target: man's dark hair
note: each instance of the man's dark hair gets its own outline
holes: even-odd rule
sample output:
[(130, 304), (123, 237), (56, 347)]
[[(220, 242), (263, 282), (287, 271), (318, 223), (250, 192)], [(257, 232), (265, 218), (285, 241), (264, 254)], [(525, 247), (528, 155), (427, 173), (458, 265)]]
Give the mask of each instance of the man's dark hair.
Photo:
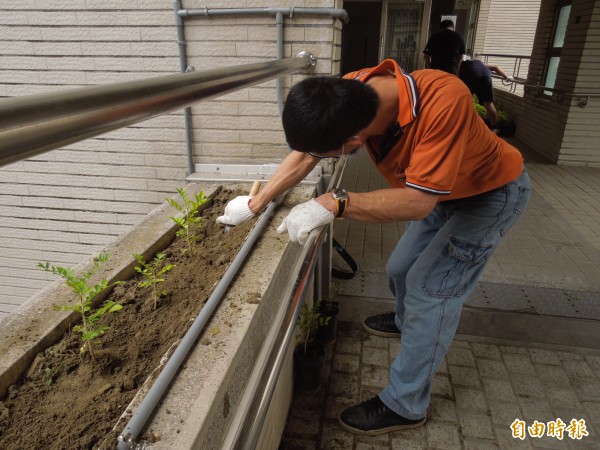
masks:
[(450, 28), (454, 29), (454, 23), (452, 20), (446, 19), (448, 20), (443, 20), (440, 24), (440, 30)]
[(322, 153), (340, 148), (344, 142), (368, 126), (375, 117), (378, 105), (378, 97), (375, 91), (369, 86), (359, 81), (332, 77), (310, 77), (293, 86), (288, 95), (282, 115), (283, 126), (288, 144), (292, 149), (304, 152)]

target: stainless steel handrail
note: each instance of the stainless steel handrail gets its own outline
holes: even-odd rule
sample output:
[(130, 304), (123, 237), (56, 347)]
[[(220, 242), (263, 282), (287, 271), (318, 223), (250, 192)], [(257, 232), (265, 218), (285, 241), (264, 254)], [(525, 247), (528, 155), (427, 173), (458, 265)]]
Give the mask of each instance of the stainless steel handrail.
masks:
[(113, 130), (131, 125), (158, 115), (186, 107), (197, 101), (214, 97), (288, 73), (314, 66), (316, 59), (309, 52), (302, 52), (293, 58), (158, 77), (127, 82), (81, 88), (64, 91), (4, 99), (0, 100), (0, 166), (20, 160)]
[[(293, 337), (296, 323), (316, 265), (321, 245), (328, 235), (330, 227), (326, 226), (314, 230), (310, 233), (304, 246), (300, 257), (301, 263), (295, 272), (294, 283), (286, 293), (286, 309), (264, 366), (259, 370), (258, 381), (250, 396), (247, 408), (243, 415), (243, 420), (234, 431), (232, 440), (228, 448), (239, 450), (255, 450), (277, 382)], [(347, 160), (345, 156), (337, 164), (328, 185), (328, 190), (339, 185)], [(326, 245), (331, 245), (330, 240), (326, 240)]]
[(491, 57), (495, 57), (512, 58), (527, 59), (531, 59), (530, 55), (505, 54), (485, 53), (476, 52), (474, 56)]
[[(510, 86), (510, 92), (515, 92), (516, 85), (522, 85), (525, 93), (534, 96), (543, 96), (561, 104), (565, 98), (571, 100), (575, 99), (578, 103), (578, 107), (585, 108), (588, 104), (590, 98), (600, 98), (600, 93), (596, 92), (570, 92), (560, 89), (547, 87), (542, 85), (527, 83), (527, 78), (519, 77), (519, 72), (522, 60), (530, 60), (532, 56), (506, 54), (484, 53), (475, 53), (475, 56), (483, 58), (484, 63), (487, 63), (489, 57), (505, 58), (515, 58), (515, 64), (513, 70), (513, 78), (508, 80), (498, 76), (492, 77), (502, 79), (502, 84), (506, 86)], [(548, 92), (552, 95), (547, 95)]]

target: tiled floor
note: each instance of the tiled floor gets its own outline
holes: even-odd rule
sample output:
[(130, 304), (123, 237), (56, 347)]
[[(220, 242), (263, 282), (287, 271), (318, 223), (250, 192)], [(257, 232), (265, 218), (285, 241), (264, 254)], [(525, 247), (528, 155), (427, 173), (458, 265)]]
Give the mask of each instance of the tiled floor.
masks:
[[(372, 336), (364, 332), (357, 322), (342, 321), (338, 330), (338, 338), (330, 350), (329, 373), (325, 385), (315, 394), (296, 393), (280, 449), (382, 450), (391, 449), (508, 449), (541, 448), (564, 449), (600, 449), (598, 430), (600, 426), (600, 351), (541, 345), (457, 336), (446, 359), (435, 376), (427, 425), (417, 429), (371, 437), (356, 436), (340, 428), (337, 419), (340, 412), (347, 407), (376, 395), (387, 382), (389, 366), (401, 344), (396, 340)], [(534, 422), (555, 422), (560, 418), (568, 427), (572, 420), (584, 421), (588, 435), (579, 440), (569, 437), (566, 430), (562, 440), (552, 436), (536, 437), (526, 436), (524, 440), (512, 437), (511, 425), (517, 419), (532, 427)]]
[[(527, 167), (533, 181), (534, 194), (526, 214), (511, 231), (490, 262), (483, 276), (478, 307), (498, 316), (497, 309), (512, 309), (538, 328), (506, 340), (458, 334), (448, 355), (434, 379), (433, 395), (426, 425), (417, 429), (370, 438), (355, 436), (342, 430), (337, 423), (338, 414), (344, 408), (375, 395), (386, 385), (389, 366), (402, 343), (369, 335), (361, 329), (362, 319), (367, 315), (393, 309), (393, 301), (385, 285), (385, 262), (403, 231), (405, 224), (368, 225), (349, 221), (336, 222), (334, 235), (361, 265), (360, 278), (340, 282), (340, 311), (337, 341), (328, 348), (329, 361), (325, 385), (315, 394), (296, 393), (280, 449), (354, 449), (358, 450), (417, 449), (514, 449), (536, 448), (569, 449), (600, 449), (600, 350), (575, 345), (540, 344), (534, 336), (560, 334), (548, 325), (536, 325), (545, 317), (557, 319), (573, 317), (566, 327), (593, 329), (591, 341), (600, 343), (600, 323), (598, 314), (600, 301), (600, 169), (555, 166), (531, 161)], [(532, 437), (527, 430), (524, 440), (512, 437), (511, 425), (517, 418), (530, 427), (535, 421), (556, 424), (559, 417), (568, 427), (575, 418), (575, 425), (585, 423), (588, 435), (579, 440), (570, 437), (565, 429), (563, 440), (553, 436)], [(349, 191), (373, 190), (386, 186), (365, 156), (349, 161), (342, 183)], [(523, 291), (523, 308), (515, 298), (511, 304), (501, 294), (503, 288), (508, 292)], [(590, 313), (572, 312), (583, 310), (576, 301), (585, 301)], [(545, 303), (560, 302), (563, 293), (566, 299), (563, 306)], [(532, 300), (537, 309), (531, 317)]]

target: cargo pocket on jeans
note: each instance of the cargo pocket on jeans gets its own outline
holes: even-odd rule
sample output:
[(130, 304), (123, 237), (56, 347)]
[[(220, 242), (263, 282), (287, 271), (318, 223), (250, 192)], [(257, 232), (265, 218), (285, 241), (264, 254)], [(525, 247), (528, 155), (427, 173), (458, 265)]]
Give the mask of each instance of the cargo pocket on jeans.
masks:
[(505, 220), (501, 227), (499, 231), (502, 237), (504, 237), (510, 228), (514, 225), (518, 218), (522, 213), (527, 205), (531, 194), (531, 189), (523, 186), (519, 186), (517, 198), (513, 208), (513, 214)]
[(439, 298), (445, 298), (458, 297), (464, 294), (469, 288), (470, 283), (474, 283), (483, 266), (491, 256), (493, 248), (493, 244), (485, 245), (472, 243), (450, 235), (449, 242), (425, 275), (422, 287), (428, 296)]

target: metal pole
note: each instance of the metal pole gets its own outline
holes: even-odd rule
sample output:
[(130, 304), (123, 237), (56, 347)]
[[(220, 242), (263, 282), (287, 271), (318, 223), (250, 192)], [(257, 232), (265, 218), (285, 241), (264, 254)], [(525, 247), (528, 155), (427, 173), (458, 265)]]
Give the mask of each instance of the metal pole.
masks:
[(294, 58), (180, 74), (98, 86), (87, 87), (58, 92), (12, 98), (0, 100), (0, 166), (23, 159), (88, 138), (137, 123), (155, 116), (180, 109), (200, 100), (216, 97), (243, 87), (259, 83), (282, 74), (310, 68), (315, 65), (315, 59), (309, 52), (302, 52)]
[(177, 13), (182, 17), (207, 17), (217, 15), (265, 15), (263, 14), (275, 15), (280, 12), (283, 14), (287, 14), (292, 18), (295, 14), (318, 15), (327, 16), (340, 19), (345, 23), (349, 23), (349, 17), (347, 13), (344, 9), (334, 8), (319, 8), (297, 7), (279, 7), (277, 8), (220, 8), (186, 9), (182, 9)]
[(173, 379), (212, 315), (246, 258), (277, 206), (280, 199), (271, 202), (262, 214), (238, 253), (198, 315), (140, 404), (118, 438), (117, 446), (118, 450), (127, 450), (135, 447), (135, 441), (144, 426)]
[[(283, 15), (280, 11), (276, 15), (276, 23), (277, 59), (279, 60), (283, 59)], [(279, 114), (281, 117), (283, 110), (283, 94), (282, 77), (277, 77), (276, 81), (277, 101)]]
[[(186, 43), (184, 34), (183, 21), (177, 12), (181, 9), (181, 0), (176, 0), (173, 2), (173, 6), (175, 13), (175, 17), (177, 36), (177, 40), (179, 52), (180, 66), (181, 72), (185, 73), (189, 71), (187, 60)], [(193, 159), (193, 136), (191, 110), (190, 106), (189, 107), (184, 108), (184, 124), (186, 136), (187, 157), (188, 163), (188, 175), (194, 173), (195, 169)]]

